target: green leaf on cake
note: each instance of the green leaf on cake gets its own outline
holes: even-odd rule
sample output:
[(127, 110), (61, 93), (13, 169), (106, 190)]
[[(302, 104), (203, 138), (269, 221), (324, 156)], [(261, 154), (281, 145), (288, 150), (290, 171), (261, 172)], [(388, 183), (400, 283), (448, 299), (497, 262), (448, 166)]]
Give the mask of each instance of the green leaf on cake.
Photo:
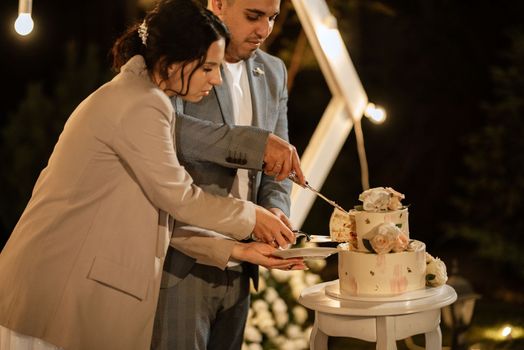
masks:
[(363, 239), (363, 244), (365, 248), (369, 251), (373, 253), (376, 253), (371, 244), (370, 240), (368, 239)]
[(426, 281), (430, 281), (436, 278), (436, 275), (434, 274), (427, 274), (426, 277)]
[(400, 230), (402, 227), (402, 223), (399, 223), (394, 226), (397, 226)]

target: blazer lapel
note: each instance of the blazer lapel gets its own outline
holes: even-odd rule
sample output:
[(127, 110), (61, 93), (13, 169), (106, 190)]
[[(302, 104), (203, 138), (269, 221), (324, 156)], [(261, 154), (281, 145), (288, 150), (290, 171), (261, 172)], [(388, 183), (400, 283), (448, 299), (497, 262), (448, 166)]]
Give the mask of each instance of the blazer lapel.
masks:
[(234, 118), (233, 113), (232, 100), (229, 92), (225, 74), (222, 66), (220, 67), (223, 83), (214, 87), (215, 93), (217, 98), (217, 102), (221, 110), (221, 113), (224, 119), (224, 122), (231, 125), (234, 124)]
[(253, 114), (253, 125), (267, 130), (266, 116), (267, 102), (267, 93), (266, 78), (264, 72), (264, 65), (256, 61), (256, 53), (255, 56), (246, 61), (246, 68), (251, 90), (251, 94)]
[[(246, 61), (246, 69), (250, 86), (250, 91), (251, 95), (253, 116), (252, 117), (252, 125), (264, 129), (270, 129), (267, 120), (267, 90), (266, 77), (264, 71), (264, 65), (256, 61), (256, 51), (255, 55)], [(258, 198), (258, 185), (260, 181), (261, 172), (254, 170), (250, 170), (250, 178), (256, 178), (252, 182), (251, 201), (257, 204)], [(250, 275), (252, 277), (255, 289), (258, 289), (258, 265), (251, 266), (252, 272)]]

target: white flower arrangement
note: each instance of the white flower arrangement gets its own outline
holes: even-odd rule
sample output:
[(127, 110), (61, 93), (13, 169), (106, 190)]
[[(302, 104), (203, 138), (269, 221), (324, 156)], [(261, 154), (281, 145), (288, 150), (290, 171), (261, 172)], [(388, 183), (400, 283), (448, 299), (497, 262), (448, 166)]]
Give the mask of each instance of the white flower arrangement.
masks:
[[(323, 269), (326, 264), (325, 260), (312, 260), (307, 262), (309, 270), (284, 271), (275, 269), (271, 270), (260, 267), (259, 291), (251, 291), (252, 301), (245, 330), (242, 350), (260, 350), (267, 349), (296, 350), (309, 349), (309, 339), (312, 329), (313, 315), (297, 301), (303, 289), (321, 282), (318, 272)], [(308, 242), (306, 246), (312, 246)]]
[(426, 253), (426, 285), (433, 287), (444, 285), (447, 281), (448, 277), (447, 276), (447, 271), (445, 263), (437, 257), (433, 257), (428, 253)]

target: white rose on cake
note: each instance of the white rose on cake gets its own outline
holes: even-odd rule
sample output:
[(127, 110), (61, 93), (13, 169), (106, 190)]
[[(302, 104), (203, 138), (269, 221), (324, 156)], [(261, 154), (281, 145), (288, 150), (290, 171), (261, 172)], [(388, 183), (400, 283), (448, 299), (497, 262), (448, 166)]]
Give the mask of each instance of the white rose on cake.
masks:
[(365, 191), (359, 195), (359, 200), (363, 202), (363, 209), (366, 211), (370, 211), (374, 212), (392, 210), (398, 210), (402, 208), (401, 200), (405, 198), (404, 194), (397, 191), (390, 187), (376, 187)]
[(426, 284), (429, 286), (436, 287), (445, 284), (448, 278), (447, 275), (447, 271), (445, 263), (441, 260), (432, 256), (428, 253), (426, 253)]
[(390, 187), (385, 187), (386, 191), (390, 194), (390, 201), (388, 205), (388, 209), (391, 210), (398, 210), (402, 208), (403, 206), (401, 202), (401, 200), (405, 198), (405, 195), (397, 191)]
[(390, 196), (388, 192), (382, 187), (375, 188), (369, 189), (360, 194), (359, 200), (363, 202), (363, 209), (366, 211), (381, 211), (386, 210), (390, 200)]

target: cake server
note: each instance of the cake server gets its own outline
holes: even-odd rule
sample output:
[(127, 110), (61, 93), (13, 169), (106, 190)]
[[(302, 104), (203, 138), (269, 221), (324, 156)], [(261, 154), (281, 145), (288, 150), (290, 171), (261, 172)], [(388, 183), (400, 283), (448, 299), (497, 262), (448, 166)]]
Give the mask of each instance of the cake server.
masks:
[(303, 236), (304, 236), (307, 242), (316, 243), (321, 243), (332, 242), (331, 238), (330, 236), (322, 235), (312, 235), (300, 230), (292, 230), (293, 234), (294, 232), (297, 239)]
[(311, 191), (318, 196), (335, 208), (347, 214), (349, 213), (334, 201), (332, 200), (331, 200), (325, 196), (317, 190), (308, 184), (307, 180), (304, 185), (300, 184), (296, 175), (294, 172), (291, 172), (288, 177), (291, 180), (298, 185)]

